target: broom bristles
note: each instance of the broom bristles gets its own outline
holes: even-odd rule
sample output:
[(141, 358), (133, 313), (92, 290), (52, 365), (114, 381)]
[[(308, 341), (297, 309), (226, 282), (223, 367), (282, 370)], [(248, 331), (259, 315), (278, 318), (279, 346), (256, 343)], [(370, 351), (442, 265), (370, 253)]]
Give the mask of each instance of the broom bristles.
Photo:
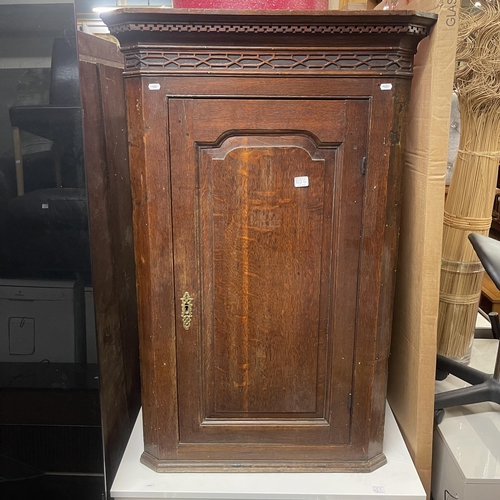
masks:
[(455, 75), (455, 90), (458, 96), (461, 116), (461, 135), (458, 155), (445, 205), (439, 314), (438, 321), (438, 353), (459, 358), (466, 354), (472, 342), (483, 276), (482, 267), (467, 237), (472, 232), (486, 235), (489, 233), (499, 165), (500, 150), (500, 11), (498, 2), (491, 2), (482, 7), (477, 14), (461, 13), (457, 51), (457, 67)]

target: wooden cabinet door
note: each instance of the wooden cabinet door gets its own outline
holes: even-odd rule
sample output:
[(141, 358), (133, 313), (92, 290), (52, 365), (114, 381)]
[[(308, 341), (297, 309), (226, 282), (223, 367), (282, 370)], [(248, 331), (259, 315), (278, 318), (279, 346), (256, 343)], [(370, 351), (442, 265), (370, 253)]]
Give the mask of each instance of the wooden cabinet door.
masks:
[[(169, 99), (169, 111), (176, 317), (179, 442), (183, 444), (235, 444), (336, 446), (349, 443), (354, 348), (358, 302), (358, 271), (360, 254), (364, 189), (364, 164), (368, 143), (369, 100)], [(246, 453), (233, 446), (235, 456)]]

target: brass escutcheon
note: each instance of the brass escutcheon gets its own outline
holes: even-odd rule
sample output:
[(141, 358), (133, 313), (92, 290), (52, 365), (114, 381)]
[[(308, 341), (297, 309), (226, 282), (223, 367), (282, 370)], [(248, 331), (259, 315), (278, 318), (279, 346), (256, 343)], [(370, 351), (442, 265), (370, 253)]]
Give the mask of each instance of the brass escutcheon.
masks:
[(186, 291), (181, 299), (181, 316), (183, 324), (184, 330), (188, 330), (190, 327), (192, 319), (192, 305), (193, 299), (187, 291)]

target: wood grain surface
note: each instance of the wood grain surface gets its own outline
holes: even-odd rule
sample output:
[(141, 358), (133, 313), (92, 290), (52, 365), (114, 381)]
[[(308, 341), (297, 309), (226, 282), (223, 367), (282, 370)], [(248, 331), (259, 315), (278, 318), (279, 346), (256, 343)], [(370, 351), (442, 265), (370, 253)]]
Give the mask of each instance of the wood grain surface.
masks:
[(89, 211), (90, 235), (99, 371), (100, 403), (105, 459), (106, 483), (109, 491), (140, 407), (140, 383), (137, 308), (133, 234), (124, 89), (122, 73), (123, 57), (115, 44), (78, 31), (79, 68), (83, 115), (84, 149)]

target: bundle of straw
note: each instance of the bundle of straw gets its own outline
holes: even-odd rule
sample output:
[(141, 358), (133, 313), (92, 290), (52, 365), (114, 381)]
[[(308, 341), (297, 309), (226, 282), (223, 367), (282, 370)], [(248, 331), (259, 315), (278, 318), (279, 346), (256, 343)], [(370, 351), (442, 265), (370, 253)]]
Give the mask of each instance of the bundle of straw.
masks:
[(461, 14), (457, 52), (457, 67), (455, 75), (455, 90), (458, 96), (461, 119), (461, 134), (459, 152), (445, 205), (438, 330), (438, 353), (452, 357), (462, 357), (466, 355), (472, 342), (483, 275), (483, 269), (467, 237), (470, 232), (488, 235), (490, 227), (500, 156), (500, 16), (499, 0), (487, 2), (474, 13), (466, 12)]

